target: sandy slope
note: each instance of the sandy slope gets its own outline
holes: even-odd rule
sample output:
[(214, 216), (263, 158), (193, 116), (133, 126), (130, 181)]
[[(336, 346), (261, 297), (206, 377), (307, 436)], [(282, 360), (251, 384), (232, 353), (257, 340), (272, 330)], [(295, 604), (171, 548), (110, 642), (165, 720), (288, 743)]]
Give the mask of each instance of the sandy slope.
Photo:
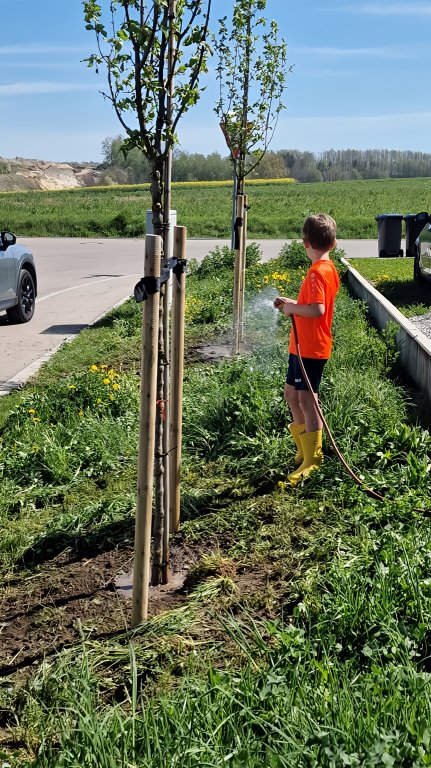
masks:
[(9, 159), (0, 158), (0, 192), (15, 191), (34, 189), (50, 190), (79, 187), (90, 186), (100, 183), (101, 170), (95, 163), (59, 163), (47, 161), (21, 158)]

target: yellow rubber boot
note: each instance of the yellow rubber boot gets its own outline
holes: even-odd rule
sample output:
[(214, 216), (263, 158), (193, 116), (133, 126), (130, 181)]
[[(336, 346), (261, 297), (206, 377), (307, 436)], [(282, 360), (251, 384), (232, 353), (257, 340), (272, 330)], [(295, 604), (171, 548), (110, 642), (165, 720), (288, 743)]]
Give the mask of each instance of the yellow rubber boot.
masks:
[(296, 485), (299, 481), (308, 476), (309, 473), (319, 468), (323, 460), (322, 445), (322, 430), (314, 432), (303, 432), (300, 436), (303, 451), (304, 455), (304, 459), (302, 463), (295, 471), (288, 475), (288, 479), (291, 485)]
[(305, 424), (299, 424), (291, 423), (288, 428), (292, 436), (296, 446), (297, 450), (295, 455), (294, 460), (295, 465), (300, 465), (304, 458), (303, 450), (300, 435), (305, 432)]

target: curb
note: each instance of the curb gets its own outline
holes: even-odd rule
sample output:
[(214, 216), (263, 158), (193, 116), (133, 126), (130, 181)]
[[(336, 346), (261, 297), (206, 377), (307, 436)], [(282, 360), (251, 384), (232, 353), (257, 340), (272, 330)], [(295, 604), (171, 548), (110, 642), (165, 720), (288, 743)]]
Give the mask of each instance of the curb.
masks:
[[(74, 340), (80, 334), (73, 334), (64, 339), (48, 352), (32, 363), (21, 370), (10, 379), (0, 385), (0, 397), (22, 389), (29, 379), (36, 374), (43, 364), (49, 360), (62, 346)], [(101, 320), (110, 312), (123, 304), (131, 298), (131, 294), (117, 302), (96, 318), (85, 326), (81, 331), (91, 327)]]
[(371, 317), (379, 330), (385, 329), (389, 321), (395, 323), (398, 327), (396, 338), (397, 347), (400, 355), (400, 361), (403, 367), (426, 397), (431, 405), (431, 340), (369, 283), (349, 263), (346, 259), (342, 257), (341, 262), (348, 268), (347, 277), (347, 282), (353, 294), (367, 303)]

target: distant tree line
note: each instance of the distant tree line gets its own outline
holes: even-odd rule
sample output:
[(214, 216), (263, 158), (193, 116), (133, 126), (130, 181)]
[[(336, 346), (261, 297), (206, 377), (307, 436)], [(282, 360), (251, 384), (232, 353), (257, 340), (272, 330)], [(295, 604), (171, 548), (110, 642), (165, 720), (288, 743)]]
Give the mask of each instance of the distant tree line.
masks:
[[(267, 151), (261, 161), (249, 178), (293, 178), (300, 182), (333, 181), (355, 179), (367, 179), (431, 177), (431, 154), (420, 152), (380, 149), (358, 150), (328, 150), (322, 153), (302, 152), (294, 150)], [(136, 148), (124, 153), (123, 139), (121, 136), (105, 139), (102, 146), (104, 160), (103, 164), (102, 183), (111, 184), (145, 183), (150, 181), (150, 172), (148, 163), (140, 150)], [(172, 181), (218, 181), (232, 178), (232, 168), (230, 159), (215, 152), (208, 154), (190, 153), (176, 149), (174, 153)]]

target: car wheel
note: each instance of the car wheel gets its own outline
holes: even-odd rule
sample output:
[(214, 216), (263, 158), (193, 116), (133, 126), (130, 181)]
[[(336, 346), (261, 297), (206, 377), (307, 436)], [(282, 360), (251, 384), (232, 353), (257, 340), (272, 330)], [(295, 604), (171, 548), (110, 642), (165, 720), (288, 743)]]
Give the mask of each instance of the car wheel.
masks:
[(416, 251), (414, 258), (414, 280), (418, 282), (423, 283), (424, 282), (424, 278), (421, 272), (419, 265), (419, 259), (418, 254)]
[(27, 270), (23, 269), (20, 274), (18, 285), (18, 303), (13, 307), (7, 310), (7, 315), (9, 322), (16, 324), (26, 323), (32, 319), (35, 309), (35, 303), (36, 293), (34, 281), (32, 276)]

